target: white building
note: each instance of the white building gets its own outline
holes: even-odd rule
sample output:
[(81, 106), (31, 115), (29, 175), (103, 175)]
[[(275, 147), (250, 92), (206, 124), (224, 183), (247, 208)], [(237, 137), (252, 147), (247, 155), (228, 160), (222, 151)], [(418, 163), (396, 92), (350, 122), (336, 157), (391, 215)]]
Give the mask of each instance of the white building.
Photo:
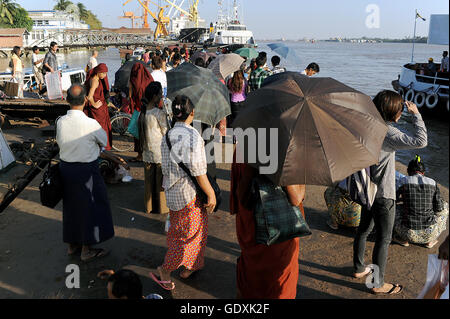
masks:
[(33, 28), (29, 35), (25, 46), (30, 47), (36, 45), (40, 47), (48, 47), (52, 41), (59, 43), (63, 43), (63, 33), (65, 30), (74, 29), (88, 30), (91, 26), (80, 21), (78, 14), (52, 10), (42, 10), (38, 11), (28, 11), (29, 16), (33, 21)]

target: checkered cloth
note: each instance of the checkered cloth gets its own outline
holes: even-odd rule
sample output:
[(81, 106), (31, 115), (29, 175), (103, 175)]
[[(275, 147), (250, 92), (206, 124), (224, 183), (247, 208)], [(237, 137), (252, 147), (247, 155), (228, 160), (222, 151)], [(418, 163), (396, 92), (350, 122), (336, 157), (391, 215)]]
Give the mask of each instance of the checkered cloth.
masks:
[(200, 134), (196, 129), (181, 122), (177, 122), (172, 130), (168, 132), (173, 151), (171, 153), (164, 137), (161, 144), (162, 156), (163, 187), (165, 191), (167, 206), (171, 211), (180, 211), (194, 199), (196, 195), (195, 185), (190, 178), (177, 163), (182, 161), (186, 166), (194, 177), (207, 174), (207, 163), (204, 142)]
[(444, 202), (441, 197), (439, 188), (434, 180), (419, 174), (412, 176), (403, 176), (398, 179), (398, 186), (397, 195), (399, 201), (403, 201), (403, 210), (401, 213), (401, 223), (406, 227), (413, 230), (423, 230), (428, 228), (432, 225), (436, 223), (436, 213), (444, 210)]
[(265, 79), (271, 75), (271, 72), (267, 71), (261, 67), (259, 67), (259, 68), (253, 71), (250, 76), (249, 84), (251, 91), (254, 91), (260, 89)]

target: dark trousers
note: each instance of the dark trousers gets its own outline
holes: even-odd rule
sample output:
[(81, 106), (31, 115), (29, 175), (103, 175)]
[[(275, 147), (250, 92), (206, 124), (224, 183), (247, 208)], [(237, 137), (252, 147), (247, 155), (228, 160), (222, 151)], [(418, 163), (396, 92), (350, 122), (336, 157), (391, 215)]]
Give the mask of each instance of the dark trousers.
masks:
[(384, 278), (389, 246), (392, 239), (392, 233), (395, 220), (395, 200), (383, 198), (378, 198), (375, 201), (370, 211), (363, 207), (361, 211), (361, 220), (354, 243), (354, 258), (353, 256), (354, 269), (356, 273), (364, 272), (365, 269), (364, 258), (367, 237), (375, 226), (376, 240), (371, 262), (379, 267), (379, 278), (380, 288), (384, 283)]
[(244, 108), (244, 102), (231, 102), (231, 109), (232, 113), (229, 118), (230, 126), (231, 128), (231, 125), (237, 117), (242, 109)]

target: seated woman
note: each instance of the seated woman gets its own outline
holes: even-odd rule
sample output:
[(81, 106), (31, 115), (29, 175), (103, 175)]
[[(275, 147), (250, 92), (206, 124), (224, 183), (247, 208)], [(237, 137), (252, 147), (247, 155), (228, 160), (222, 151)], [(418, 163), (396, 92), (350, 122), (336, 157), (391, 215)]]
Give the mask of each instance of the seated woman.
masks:
[(351, 227), (355, 228), (359, 226), (361, 214), (361, 205), (351, 200), (350, 196), (346, 190), (346, 185), (345, 180), (334, 187), (330, 187), (325, 191), (324, 196), (330, 217), (327, 223), (330, 228), (334, 230), (337, 230), (339, 226)]
[(440, 235), (446, 228), (448, 215), (448, 204), (443, 201), (440, 194), (439, 188), (434, 180), (425, 176), (425, 166), (418, 155), (416, 159), (411, 161), (408, 166), (408, 176), (402, 176), (399, 180), (397, 187), (397, 198), (399, 205), (395, 221), (393, 241), (403, 246), (409, 246), (409, 243), (422, 244), (427, 248), (431, 248), (435, 246)]

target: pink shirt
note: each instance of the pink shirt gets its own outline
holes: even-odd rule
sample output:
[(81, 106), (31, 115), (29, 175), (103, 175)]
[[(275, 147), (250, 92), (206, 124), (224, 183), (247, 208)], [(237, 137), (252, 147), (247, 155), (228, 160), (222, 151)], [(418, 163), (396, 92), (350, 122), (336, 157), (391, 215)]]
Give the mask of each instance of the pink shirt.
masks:
[(244, 84), (242, 89), (241, 92), (237, 93), (234, 93), (230, 91), (231, 95), (231, 102), (233, 103), (237, 103), (242, 102), (246, 100), (246, 95), (247, 85), (248, 87), (247, 81), (244, 80)]

